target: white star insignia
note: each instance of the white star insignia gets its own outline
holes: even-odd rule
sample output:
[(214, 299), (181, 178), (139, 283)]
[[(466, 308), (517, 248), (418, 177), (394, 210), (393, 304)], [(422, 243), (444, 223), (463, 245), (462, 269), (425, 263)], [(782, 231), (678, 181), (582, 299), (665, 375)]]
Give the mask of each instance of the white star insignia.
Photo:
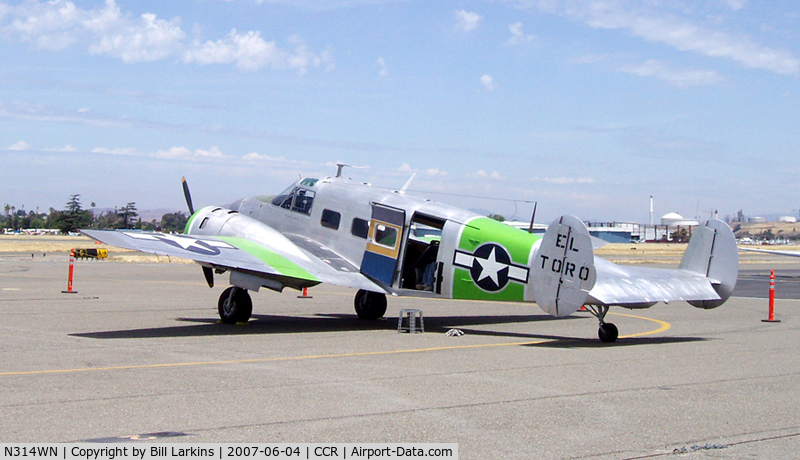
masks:
[(503, 269), (508, 267), (508, 265), (497, 262), (495, 252), (497, 248), (493, 248), (487, 259), (475, 258), (480, 265), (482, 270), (478, 281), (481, 281), (489, 277), (498, 287), (500, 284), (498, 274)]

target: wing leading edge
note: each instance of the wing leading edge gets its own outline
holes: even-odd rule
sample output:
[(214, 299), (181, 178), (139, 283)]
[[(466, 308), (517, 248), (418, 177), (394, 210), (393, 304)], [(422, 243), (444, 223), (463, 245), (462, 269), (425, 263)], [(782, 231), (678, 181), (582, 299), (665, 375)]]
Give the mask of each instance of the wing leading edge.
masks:
[(177, 235), (154, 232), (91, 230), (81, 230), (83, 234), (108, 245), (149, 253), (189, 259), (211, 268), (232, 270), (232, 284), (246, 276), (248, 290), (263, 286), (279, 291), (286, 286), (299, 289), (325, 283), (380, 292), (384, 291), (361, 274), (338, 271), (307, 251), (302, 250), (277, 232), (271, 233), (269, 239), (261, 238), (257, 241), (248, 238), (231, 236), (213, 236)]

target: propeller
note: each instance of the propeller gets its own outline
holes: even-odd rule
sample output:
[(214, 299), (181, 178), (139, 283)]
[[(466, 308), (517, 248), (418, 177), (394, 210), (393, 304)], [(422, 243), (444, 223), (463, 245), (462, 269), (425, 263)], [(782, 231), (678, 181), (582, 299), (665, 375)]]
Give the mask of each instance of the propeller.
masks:
[(211, 267), (203, 266), (202, 267), (204, 276), (209, 288), (213, 288), (214, 286), (214, 275), (213, 271)]
[(188, 184), (184, 176), (183, 178), (182, 176), (182, 183), (184, 194), (188, 208), (191, 216), (192, 215), (194, 214), (194, 210)]
[[(190, 193), (188, 184), (184, 176), (181, 180), (184, 194), (189, 211), (190, 215), (194, 215), (194, 209)], [(209, 287), (213, 289), (214, 283), (214, 275), (212, 267), (202, 266), (204, 277)]]

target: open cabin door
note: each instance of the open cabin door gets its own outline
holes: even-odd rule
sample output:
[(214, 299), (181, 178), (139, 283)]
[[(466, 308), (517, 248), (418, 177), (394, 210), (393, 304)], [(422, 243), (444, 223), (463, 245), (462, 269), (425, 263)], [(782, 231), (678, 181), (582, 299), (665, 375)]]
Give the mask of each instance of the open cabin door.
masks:
[(377, 203), (373, 203), (367, 243), (360, 269), (362, 274), (387, 286), (392, 286), (397, 268), (405, 221), (405, 210), (387, 206)]

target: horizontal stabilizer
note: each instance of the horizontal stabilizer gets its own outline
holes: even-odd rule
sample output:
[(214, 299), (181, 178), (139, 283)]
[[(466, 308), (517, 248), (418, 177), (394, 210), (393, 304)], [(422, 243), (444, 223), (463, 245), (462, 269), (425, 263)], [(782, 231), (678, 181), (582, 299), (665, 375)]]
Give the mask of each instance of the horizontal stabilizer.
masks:
[(670, 269), (626, 266), (618, 265), (597, 257), (595, 261), (598, 274), (596, 283), (590, 294), (589, 302), (593, 304), (622, 306), (628, 308), (646, 308), (658, 302), (685, 301), (696, 307), (708, 309), (717, 307), (726, 301), (732, 292), (738, 276), (738, 254), (733, 234), (727, 224), (718, 220), (711, 220), (701, 224), (693, 231), (693, 235), (678, 269)]

